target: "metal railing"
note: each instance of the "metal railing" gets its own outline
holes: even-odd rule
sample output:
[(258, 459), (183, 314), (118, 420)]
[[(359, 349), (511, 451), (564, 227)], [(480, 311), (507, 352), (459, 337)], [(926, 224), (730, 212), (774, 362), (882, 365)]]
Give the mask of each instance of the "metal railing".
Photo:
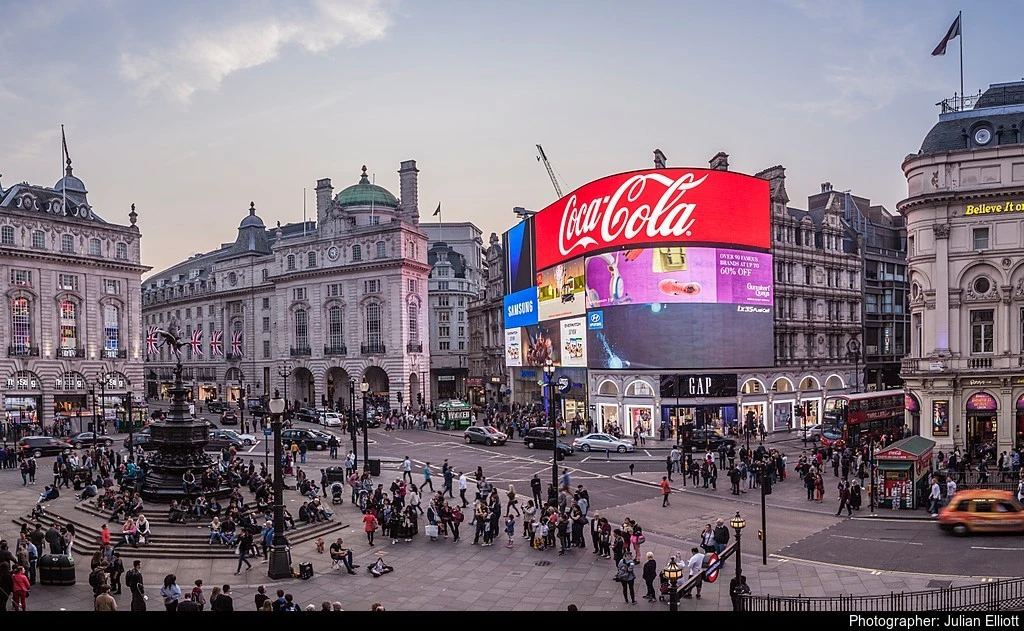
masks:
[(102, 354), (103, 358), (110, 359), (127, 359), (127, 349), (122, 348), (116, 349), (106, 349), (106, 348), (102, 350)]
[(785, 597), (766, 595), (750, 595), (738, 597), (737, 608), (743, 611), (787, 612), (794, 611), (880, 611), (895, 612), (918, 611), (1005, 611), (1020, 610), (1024, 605), (1024, 578), (962, 587), (913, 592), (904, 592), (873, 596), (803, 597)]
[(374, 344), (361, 344), (361, 351), (362, 355), (380, 355), (385, 354), (385, 345), (382, 343), (378, 343)]
[(347, 347), (344, 345), (337, 346), (324, 346), (324, 355), (347, 355)]
[(57, 349), (56, 354), (57, 358), (85, 358), (85, 348), (72, 348), (62, 347)]
[(423, 353), (423, 345), (421, 341), (417, 343), (407, 343), (407, 352), (412, 353)]
[(8, 356), (13, 357), (39, 357), (40, 353), (40, 346), (15, 345), (8, 347)]
[(305, 356), (311, 356), (311, 347), (292, 347), (290, 350), (290, 354), (292, 357)]

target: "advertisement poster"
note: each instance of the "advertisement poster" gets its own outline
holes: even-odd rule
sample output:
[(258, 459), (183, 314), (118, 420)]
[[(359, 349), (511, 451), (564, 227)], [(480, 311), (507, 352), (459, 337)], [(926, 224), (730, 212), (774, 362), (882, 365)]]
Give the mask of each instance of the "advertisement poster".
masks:
[(774, 365), (774, 332), (773, 307), (709, 303), (699, 304), (658, 303), (649, 305), (622, 305), (603, 308), (603, 329), (587, 329), (588, 367), (592, 369), (674, 369), (756, 367)]
[(532, 366), (544, 366), (547, 360), (551, 359), (554, 365), (561, 365), (561, 323), (557, 321), (550, 321), (523, 328), (524, 336), (522, 341), (524, 352), (524, 360), (523, 365)]
[(503, 300), (504, 312), (504, 325), (506, 329), (538, 324), (538, 314), (537, 291), (532, 286), (524, 290), (505, 296)]
[(561, 320), (562, 366), (587, 367), (587, 350), (586, 317)]
[(940, 437), (949, 437), (949, 400), (937, 400), (933, 402), (932, 425), (932, 435)]
[(521, 343), (521, 328), (505, 328), (505, 361), (507, 366), (523, 366), (523, 351)]
[(584, 314), (585, 307), (584, 259), (582, 257), (539, 272), (536, 277), (537, 295), (539, 306), (539, 320), (543, 321)]
[(535, 258), (534, 246), (535, 242), (533, 218), (528, 218), (513, 227), (503, 235), (505, 274), (505, 294), (511, 294), (534, 286)]
[(624, 304), (678, 303), (722, 303), (773, 305), (773, 280), (772, 257), (768, 254), (730, 249), (671, 247), (659, 247), (606, 253), (586, 259), (587, 307), (592, 308)]

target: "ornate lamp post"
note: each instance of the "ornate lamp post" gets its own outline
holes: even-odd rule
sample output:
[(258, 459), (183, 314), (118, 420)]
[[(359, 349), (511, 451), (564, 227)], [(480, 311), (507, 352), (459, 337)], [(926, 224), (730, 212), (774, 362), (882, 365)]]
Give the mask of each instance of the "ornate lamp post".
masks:
[(358, 471), (358, 458), (356, 422), (355, 416), (355, 394), (356, 382), (354, 378), (350, 378), (349, 388), (350, 400), (348, 419), (349, 430), (352, 442), (353, 468)]
[[(286, 363), (282, 363), (278, 368), (278, 375), (284, 380), (284, 396), (283, 400), (285, 405), (285, 410), (287, 410), (288, 404), (288, 397), (287, 388), (288, 382), (291, 372), (291, 366)], [(275, 395), (279, 392), (275, 389)]]
[(854, 386), (854, 392), (859, 393), (859, 365), (860, 351), (861, 349), (859, 341), (855, 338), (851, 338), (847, 343), (848, 355), (855, 361)]
[(285, 526), (284, 521), (283, 489), (284, 483), (283, 478), (281, 434), (282, 415), (285, 409), (285, 402), (280, 396), (279, 392), (275, 389), (274, 396), (269, 402), (274, 431), (274, 454), (275, 458), (274, 473), (274, 532), (271, 551), (269, 559), (268, 576), (272, 579), (292, 578), (291, 561), (284, 533)]
[(746, 525), (745, 520), (741, 517), (739, 512), (737, 511), (735, 516), (730, 521), (730, 526), (735, 530), (736, 546), (736, 575), (738, 579), (742, 575), (741, 556), (741, 534)]
[(554, 398), (552, 388), (552, 381), (555, 371), (555, 366), (550, 358), (545, 361), (543, 369), (545, 377), (544, 378), (548, 401), (548, 411), (552, 430), (553, 444), (552, 476), (551, 485), (551, 490), (549, 493), (549, 503), (553, 506), (557, 506), (558, 480), (558, 434), (554, 412)]
[(670, 585), (669, 595), (670, 611), (674, 612), (678, 611), (678, 603), (677, 582), (683, 577), (683, 569), (677, 564), (675, 556), (671, 556), (668, 564), (662, 573), (665, 579), (669, 581)]
[(100, 431), (101, 422), (105, 420), (105, 413), (104, 409), (105, 403), (105, 392), (106, 376), (102, 371), (96, 375), (96, 384), (100, 387), (99, 418), (94, 418), (94, 423), (93, 432), (94, 438), (93, 442), (94, 456), (98, 445), (98, 435)]
[(367, 409), (367, 394), (370, 386), (364, 378), (360, 384), (360, 390), (362, 394), (363, 404), (362, 433), (363, 431), (363, 450), (364, 468), (368, 466), (368, 432)]

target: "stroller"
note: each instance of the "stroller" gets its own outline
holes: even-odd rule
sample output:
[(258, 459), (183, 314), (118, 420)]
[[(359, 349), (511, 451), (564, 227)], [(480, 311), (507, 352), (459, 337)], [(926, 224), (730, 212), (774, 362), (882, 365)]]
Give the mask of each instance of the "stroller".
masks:
[(344, 489), (343, 485), (339, 482), (334, 482), (331, 486), (331, 496), (333, 504), (343, 504), (343, 495)]
[(658, 600), (661, 602), (666, 602), (670, 595), (671, 588), (669, 580), (665, 577), (663, 573), (659, 573), (660, 581)]

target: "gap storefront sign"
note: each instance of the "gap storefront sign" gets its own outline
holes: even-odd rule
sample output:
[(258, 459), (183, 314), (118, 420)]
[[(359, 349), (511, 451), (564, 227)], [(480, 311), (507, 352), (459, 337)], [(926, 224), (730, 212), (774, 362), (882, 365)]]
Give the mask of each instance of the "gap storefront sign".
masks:
[(509, 329), (529, 326), (538, 324), (538, 296), (535, 286), (504, 296), (504, 328)]

